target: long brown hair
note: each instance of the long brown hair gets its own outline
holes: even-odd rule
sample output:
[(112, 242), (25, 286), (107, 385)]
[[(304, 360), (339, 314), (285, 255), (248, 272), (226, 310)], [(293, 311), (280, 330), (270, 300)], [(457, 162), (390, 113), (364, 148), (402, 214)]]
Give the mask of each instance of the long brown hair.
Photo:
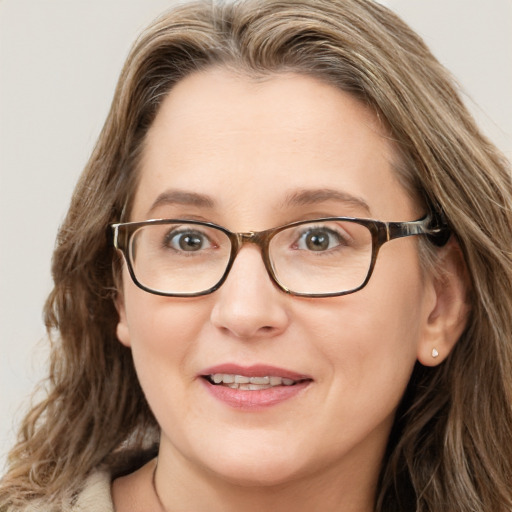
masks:
[[(219, 64), (255, 76), (292, 71), (320, 78), (350, 93), (369, 106), (387, 125), (401, 156), (400, 177), (411, 192), (445, 216), (463, 252), (471, 282), (470, 300), (471, 312), (466, 330), (448, 359), (434, 370), (417, 364), (395, 420), (376, 495), (376, 511), (461, 511), (499, 512), (512, 510), (512, 187), (509, 164), (478, 130), (459, 97), (448, 72), (434, 58), (419, 37), (385, 7), (368, 0), (247, 0), (217, 4), (206, 1), (184, 5), (163, 15), (144, 32), (133, 47), (121, 75), (110, 112), (95, 149), (76, 188), (66, 220), (60, 231), (53, 261), (54, 288), (45, 305), (46, 324), (53, 345), (47, 397), (29, 412), (22, 425), (19, 441), (10, 454), (8, 471), (0, 485), (0, 508), (19, 507), (38, 497), (53, 503), (79, 488), (85, 476), (100, 464), (115, 467), (129, 448), (141, 449), (153, 440), (158, 428), (138, 383), (130, 352), (117, 341), (115, 331), (118, 318), (113, 302), (120, 263), (109, 243), (105, 229), (128, 209), (137, 183), (137, 167), (147, 131), (163, 98), (178, 80), (195, 71)], [(423, 253), (434, 251), (424, 243)]]

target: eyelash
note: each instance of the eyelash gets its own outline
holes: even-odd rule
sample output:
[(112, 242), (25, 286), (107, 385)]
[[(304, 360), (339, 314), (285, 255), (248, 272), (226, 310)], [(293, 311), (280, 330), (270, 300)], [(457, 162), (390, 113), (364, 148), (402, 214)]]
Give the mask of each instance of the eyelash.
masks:
[[(338, 231), (328, 227), (320, 225), (316, 226), (308, 226), (305, 228), (301, 229), (298, 235), (296, 244), (297, 248), (302, 238), (308, 235), (317, 231), (321, 233), (326, 233), (329, 238), (329, 247), (327, 247), (327, 250), (332, 250), (334, 247), (330, 247), (330, 241), (331, 237), (335, 237), (335, 244), (334, 248), (336, 248), (349, 245), (348, 242), (350, 238), (347, 233), (345, 236)], [(327, 251), (318, 251), (318, 253), (325, 252)], [(312, 250), (311, 252), (317, 252)]]
[(192, 237), (197, 236), (201, 238), (202, 244), (200, 249), (203, 249), (202, 245), (207, 242), (210, 246), (214, 246), (214, 245), (210, 238), (206, 234), (196, 230), (192, 230), (185, 228), (176, 228), (166, 234), (163, 241), (163, 247), (168, 248), (174, 250), (178, 252), (195, 252), (193, 251), (186, 251), (173, 246), (175, 241), (179, 244), (179, 237), (182, 235), (187, 235)]

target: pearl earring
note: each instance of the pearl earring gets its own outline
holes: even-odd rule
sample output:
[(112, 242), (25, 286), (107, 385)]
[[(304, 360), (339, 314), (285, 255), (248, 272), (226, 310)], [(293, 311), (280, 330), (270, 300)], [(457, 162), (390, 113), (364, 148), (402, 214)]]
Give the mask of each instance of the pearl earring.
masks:
[(432, 358), (437, 358), (439, 355), (438, 349), (434, 348), (432, 350), (431, 356), (432, 354)]

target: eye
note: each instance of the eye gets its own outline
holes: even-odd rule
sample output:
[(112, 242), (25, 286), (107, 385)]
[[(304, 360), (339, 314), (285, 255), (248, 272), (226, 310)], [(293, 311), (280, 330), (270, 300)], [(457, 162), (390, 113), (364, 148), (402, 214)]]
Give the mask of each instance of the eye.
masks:
[(325, 251), (336, 247), (340, 245), (345, 245), (344, 239), (341, 234), (331, 229), (324, 227), (312, 227), (303, 232), (300, 236), (297, 242), (297, 248), (300, 250), (305, 250), (318, 252)]
[(195, 230), (174, 230), (166, 235), (165, 241), (165, 245), (177, 251), (194, 252), (211, 248), (212, 244), (209, 238), (205, 234)]

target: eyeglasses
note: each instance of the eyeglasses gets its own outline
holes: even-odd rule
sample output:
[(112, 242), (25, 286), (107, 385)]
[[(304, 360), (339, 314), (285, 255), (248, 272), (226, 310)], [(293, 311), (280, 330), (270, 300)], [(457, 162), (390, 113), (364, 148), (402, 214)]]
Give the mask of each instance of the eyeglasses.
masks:
[(292, 295), (308, 297), (328, 297), (345, 295), (358, 291), (367, 284), (372, 274), (380, 247), (385, 243), (396, 238), (418, 235), (427, 235), (435, 245), (444, 245), (450, 236), (449, 229), (430, 215), (418, 220), (407, 222), (384, 222), (375, 220), (346, 217), (333, 217), (300, 221), (259, 232), (234, 233), (213, 223), (176, 219), (162, 219), (112, 224), (112, 243), (124, 256), (131, 277), (136, 285), (147, 292), (163, 296), (192, 297), (210, 294), (219, 288), (226, 279), (237, 255), (245, 243), (252, 243), (260, 246), (263, 261), (269, 276), (281, 290)]

